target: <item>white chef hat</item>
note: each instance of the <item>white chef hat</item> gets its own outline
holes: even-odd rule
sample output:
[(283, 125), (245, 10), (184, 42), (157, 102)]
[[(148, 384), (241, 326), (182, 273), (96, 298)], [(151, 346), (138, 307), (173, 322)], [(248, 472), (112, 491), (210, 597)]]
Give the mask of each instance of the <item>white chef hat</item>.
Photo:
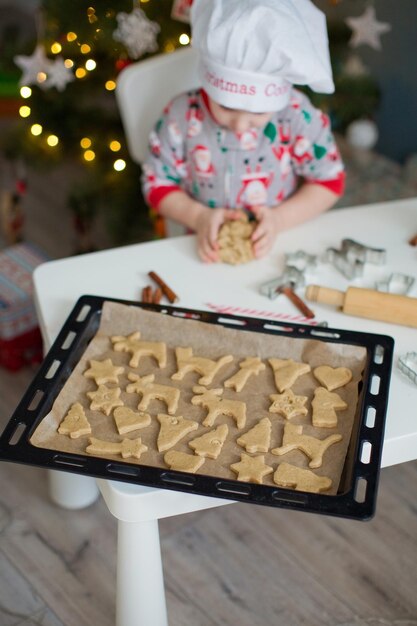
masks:
[(291, 84), (309, 85), (313, 90), (324, 93), (332, 93), (334, 89), (328, 46), (328, 41), (325, 16), (310, 0), (194, 0), (191, 10), (192, 46), (200, 50), (200, 75), (204, 89), (216, 102), (227, 107), (255, 112), (267, 112), (280, 110), (289, 103)]

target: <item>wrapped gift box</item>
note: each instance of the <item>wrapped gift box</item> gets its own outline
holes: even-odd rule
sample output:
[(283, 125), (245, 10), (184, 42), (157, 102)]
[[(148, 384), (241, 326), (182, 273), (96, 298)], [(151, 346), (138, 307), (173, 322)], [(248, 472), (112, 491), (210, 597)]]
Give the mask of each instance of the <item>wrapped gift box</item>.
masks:
[(26, 363), (40, 360), (42, 356), (42, 343), (33, 297), (33, 288), (32, 275), (35, 268), (48, 259), (44, 253), (33, 245), (26, 243), (20, 243), (9, 247), (0, 252), (0, 364), (12, 370), (18, 369)]

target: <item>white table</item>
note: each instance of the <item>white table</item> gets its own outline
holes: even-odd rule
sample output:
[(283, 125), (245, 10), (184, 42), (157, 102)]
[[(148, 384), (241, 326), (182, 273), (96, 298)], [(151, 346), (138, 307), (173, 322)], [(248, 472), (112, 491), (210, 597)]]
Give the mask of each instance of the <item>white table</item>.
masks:
[[(301, 250), (321, 256), (327, 247), (339, 247), (342, 239), (351, 238), (370, 246), (387, 249), (387, 263), (381, 267), (367, 264), (362, 278), (350, 282), (332, 266), (320, 262), (314, 272), (307, 275), (308, 282), (344, 290), (350, 285), (374, 288), (376, 282), (395, 272), (417, 275), (417, 248), (408, 245), (408, 239), (417, 233), (417, 198), (332, 211), (315, 220), (280, 235), (273, 250), (268, 257), (242, 266), (207, 265), (200, 262), (195, 251), (195, 237), (186, 236), (134, 245), (50, 262), (39, 266), (34, 273), (35, 295), (40, 323), (46, 347), (50, 346), (78, 297), (87, 294), (134, 300), (139, 300), (142, 287), (151, 282), (147, 275), (150, 270), (157, 272), (179, 294), (181, 307), (208, 310), (222, 310), (244, 315), (277, 319), (286, 314), (290, 320), (300, 315), (283, 295), (272, 301), (259, 293), (259, 285), (279, 275), (284, 267), (284, 254)], [(97, 483), (109, 509), (118, 519), (117, 626), (167, 626), (158, 531), (158, 519), (191, 511), (227, 504), (229, 501), (102, 480)], [(382, 467), (417, 459), (417, 422), (414, 409), (417, 399), (417, 388), (397, 367), (398, 356), (417, 349), (417, 329), (347, 316), (333, 308), (311, 303), (318, 321), (326, 321), (332, 327), (391, 335), (396, 340), (382, 460)], [(51, 472), (51, 495), (55, 501), (69, 508), (85, 507), (98, 496), (95, 480), (59, 472)], [(417, 281), (408, 295), (417, 297)], [(143, 559), (134, 559), (134, 554), (143, 554)]]

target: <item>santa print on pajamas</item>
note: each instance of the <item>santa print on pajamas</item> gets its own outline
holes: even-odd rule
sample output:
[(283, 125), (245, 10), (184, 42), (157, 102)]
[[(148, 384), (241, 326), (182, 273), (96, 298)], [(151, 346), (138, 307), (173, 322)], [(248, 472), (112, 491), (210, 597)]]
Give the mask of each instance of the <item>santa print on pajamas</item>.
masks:
[(328, 117), (321, 111), (315, 108), (303, 93), (293, 88), (288, 107), (274, 114), (264, 129), (251, 129), (242, 133), (235, 133), (218, 125), (210, 112), (206, 94), (201, 90), (185, 93), (175, 98), (165, 109), (150, 136), (149, 152), (144, 168), (143, 185), (145, 196), (152, 207), (156, 208), (165, 195), (179, 188), (207, 206), (249, 209), (256, 205), (275, 206), (291, 195), (297, 187), (299, 179), (324, 185), (339, 195), (343, 192), (344, 168), (331, 131)]

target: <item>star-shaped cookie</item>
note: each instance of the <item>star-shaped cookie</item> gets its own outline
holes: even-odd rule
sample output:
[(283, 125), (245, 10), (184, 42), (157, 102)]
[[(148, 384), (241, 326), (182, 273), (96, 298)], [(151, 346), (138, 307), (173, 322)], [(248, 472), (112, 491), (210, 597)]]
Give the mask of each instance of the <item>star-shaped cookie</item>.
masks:
[(89, 408), (94, 411), (97, 410), (101, 411), (108, 416), (115, 407), (122, 406), (123, 402), (120, 398), (121, 389), (117, 387), (113, 388), (109, 388), (104, 385), (100, 385), (96, 391), (87, 392), (87, 395), (92, 401)]
[(289, 389), (280, 394), (273, 394), (269, 396), (272, 401), (272, 405), (268, 408), (270, 413), (277, 413), (282, 415), (287, 419), (300, 415), (305, 416), (308, 412), (307, 408), (304, 406), (308, 398), (307, 396), (295, 395), (291, 389)]
[(109, 357), (108, 359), (102, 361), (90, 360), (90, 368), (84, 372), (84, 376), (90, 379), (94, 379), (97, 385), (100, 385), (108, 383), (118, 383), (118, 376), (123, 373), (124, 369), (123, 367), (114, 365)]
[(265, 464), (265, 457), (262, 455), (252, 457), (242, 452), (241, 457), (241, 461), (233, 464), (229, 467), (237, 474), (237, 480), (248, 482), (253, 482), (261, 485), (263, 481), (263, 477), (273, 472), (273, 468)]

